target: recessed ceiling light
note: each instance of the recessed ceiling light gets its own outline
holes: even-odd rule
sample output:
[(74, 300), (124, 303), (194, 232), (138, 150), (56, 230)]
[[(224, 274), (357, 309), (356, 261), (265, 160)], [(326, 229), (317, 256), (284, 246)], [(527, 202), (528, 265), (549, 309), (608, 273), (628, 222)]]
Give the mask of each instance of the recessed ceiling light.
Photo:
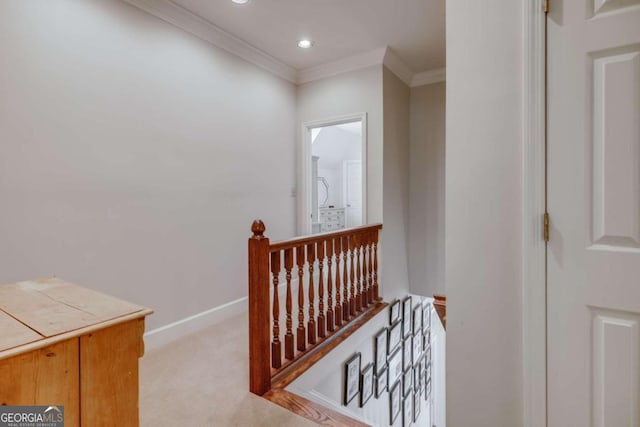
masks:
[(311, 48), (314, 44), (314, 42), (308, 39), (302, 39), (297, 42), (298, 47), (305, 49)]
[(249, 2), (249, 0), (232, 0), (233, 3), (240, 4), (245, 4)]

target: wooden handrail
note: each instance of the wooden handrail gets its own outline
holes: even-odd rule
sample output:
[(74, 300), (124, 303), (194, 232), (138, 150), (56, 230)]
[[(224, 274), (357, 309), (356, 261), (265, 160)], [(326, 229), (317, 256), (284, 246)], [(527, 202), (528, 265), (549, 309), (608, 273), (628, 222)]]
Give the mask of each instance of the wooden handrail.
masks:
[[(272, 378), (287, 369), (292, 368), (305, 355), (322, 347), (332, 336), (337, 334), (368, 312), (380, 307), (380, 295), (378, 279), (378, 252), (379, 232), (382, 228), (382, 223), (296, 238), (271, 244), (268, 238), (264, 235), (266, 228), (262, 221), (256, 219), (251, 226), (252, 235), (248, 242), (249, 259), (249, 330), (250, 370), (250, 392), (263, 396), (271, 387)], [(284, 313), (281, 313), (280, 292), (281, 286), (286, 286)], [(292, 278), (297, 276), (297, 290)], [(297, 302), (294, 312), (293, 302), (294, 297)], [(281, 276), (284, 272), (284, 280), (281, 285)], [(281, 327), (283, 317), (285, 328)]]
[(362, 232), (377, 232), (383, 228), (382, 223), (376, 223), (370, 225), (355, 227), (338, 231), (321, 233), (293, 238), (292, 239), (275, 242), (271, 244), (271, 252), (275, 252), (293, 248), (322, 240), (326, 240), (339, 237), (343, 237), (361, 233)]

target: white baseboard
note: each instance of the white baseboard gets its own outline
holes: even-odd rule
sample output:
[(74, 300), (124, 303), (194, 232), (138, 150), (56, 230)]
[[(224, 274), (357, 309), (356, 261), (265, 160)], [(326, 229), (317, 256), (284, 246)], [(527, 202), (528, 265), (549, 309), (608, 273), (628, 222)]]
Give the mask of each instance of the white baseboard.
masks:
[(242, 313), (247, 311), (247, 297), (241, 298), (213, 308), (152, 330), (145, 333), (144, 338), (145, 350), (149, 351), (163, 346), (190, 334), (195, 333)]

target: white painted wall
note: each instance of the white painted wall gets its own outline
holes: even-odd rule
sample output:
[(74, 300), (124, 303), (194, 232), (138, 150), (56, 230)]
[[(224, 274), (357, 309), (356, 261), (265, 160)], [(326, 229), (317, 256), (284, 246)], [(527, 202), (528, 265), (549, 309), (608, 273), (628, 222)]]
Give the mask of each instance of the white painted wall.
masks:
[(517, 427), (522, 425), (522, 281), (523, 131), (522, 127), (523, 101), (523, 1), (505, 1), (489, 0), (484, 2), (448, 1), (446, 13), (447, 42), (446, 169), (446, 242), (447, 344), (447, 426), (504, 426)]
[(383, 245), (383, 268), (381, 272), (385, 299), (390, 300), (409, 291), (408, 263), (409, 205), (409, 108), (410, 94), (409, 87), (394, 74), (385, 67), (383, 75), (384, 143), (384, 174), (383, 183), (384, 195), (383, 206), (384, 228), (381, 234)]
[(289, 193), (295, 184), (295, 86), (124, 3), (110, 0), (38, 2), (8, 0), (0, 2), (0, 279), (0, 283), (53, 275), (154, 308), (157, 312), (148, 321), (148, 330), (245, 296), (246, 292), (247, 239), (253, 217), (263, 218), (273, 239), (293, 236), (295, 204)]
[(384, 228), (381, 235), (380, 272), (383, 299), (390, 300), (409, 292), (407, 257), (407, 247), (409, 196), (409, 88), (391, 72), (382, 66), (375, 66), (300, 85), (297, 92), (299, 133), (299, 145), (302, 140), (302, 123), (366, 111), (368, 116), (367, 165), (367, 223), (384, 222)]
[(411, 287), (411, 292), (424, 295), (432, 295), (436, 293), (445, 293), (445, 248), (444, 244), (445, 216), (445, 106), (446, 88), (445, 81), (411, 88), (410, 101), (410, 163), (409, 202), (409, 280)]
[(367, 112), (367, 181), (368, 189), (367, 208), (368, 222), (382, 222), (382, 164), (383, 148), (382, 73), (382, 66), (373, 66), (328, 78), (299, 85), (297, 89), (297, 111), (298, 135), (297, 152), (299, 156), (302, 142), (302, 123), (362, 112)]

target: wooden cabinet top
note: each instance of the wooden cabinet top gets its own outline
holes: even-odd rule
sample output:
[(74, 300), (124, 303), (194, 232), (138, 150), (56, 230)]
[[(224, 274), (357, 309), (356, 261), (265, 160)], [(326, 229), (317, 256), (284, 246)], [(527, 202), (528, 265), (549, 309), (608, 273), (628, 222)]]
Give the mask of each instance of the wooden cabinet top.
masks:
[(42, 280), (28, 281), (4, 285), (0, 285), (0, 360), (8, 357), (48, 345), (56, 342), (85, 334), (112, 325), (151, 314), (152, 310), (85, 288), (69, 283), (56, 277)]

